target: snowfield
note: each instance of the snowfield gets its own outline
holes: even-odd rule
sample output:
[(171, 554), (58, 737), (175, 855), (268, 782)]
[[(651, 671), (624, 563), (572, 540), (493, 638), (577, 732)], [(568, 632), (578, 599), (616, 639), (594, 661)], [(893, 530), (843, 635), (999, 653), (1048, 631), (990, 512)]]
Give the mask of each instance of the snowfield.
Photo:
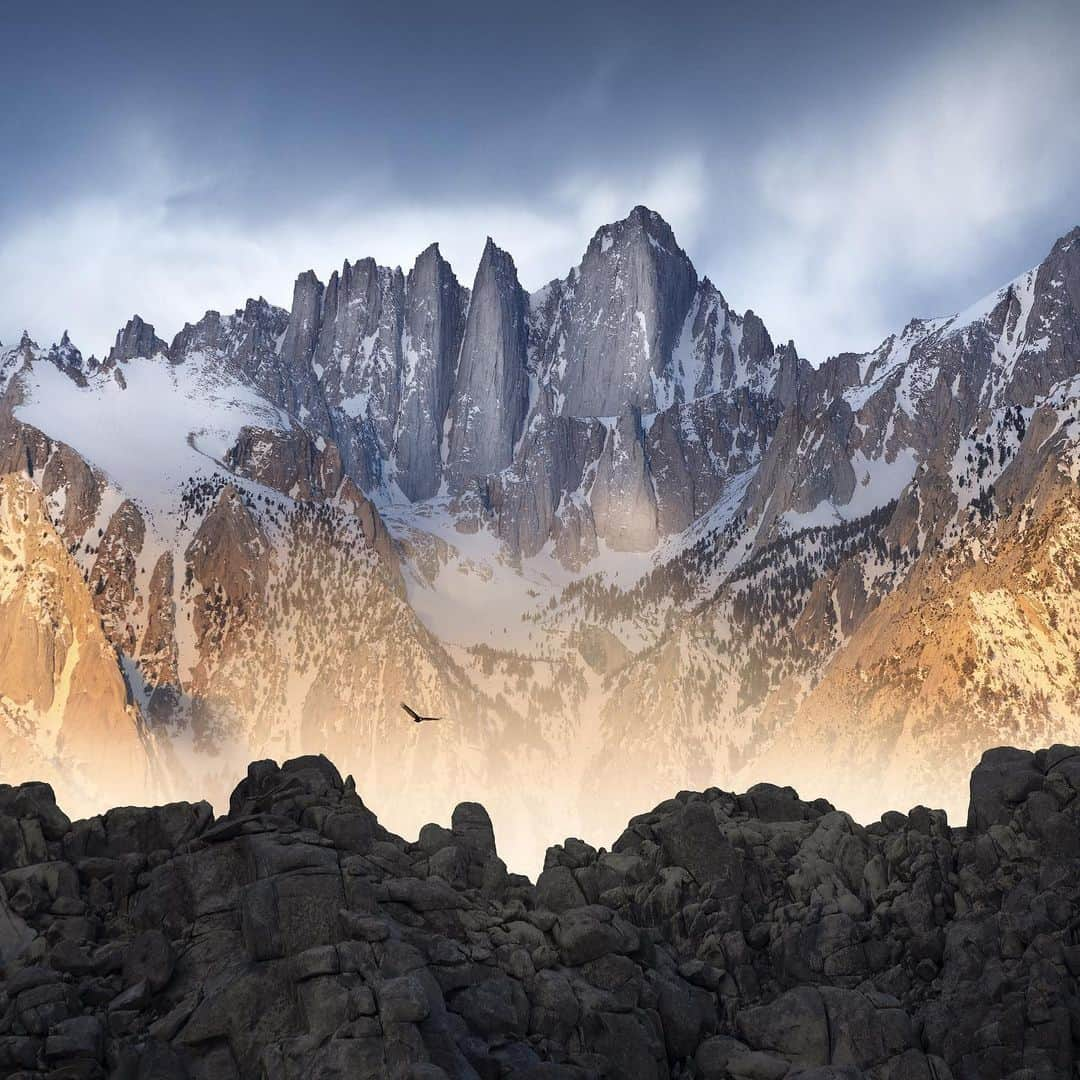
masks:
[(173, 513), (179, 486), (186, 478), (213, 474), (245, 425), (286, 430), (291, 425), (287, 414), (266, 402), (254, 389), (230, 378), (201, 357), (174, 366), (163, 355), (122, 364), (116, 369), (124, 383), (107, 370), (96, 374), (85, 389), (52, 364), (37, 361), (25, 377), (25, 402), (16, 408), (16, 417), (67, 444), (109, 477), (119, 489), (156, 515)]

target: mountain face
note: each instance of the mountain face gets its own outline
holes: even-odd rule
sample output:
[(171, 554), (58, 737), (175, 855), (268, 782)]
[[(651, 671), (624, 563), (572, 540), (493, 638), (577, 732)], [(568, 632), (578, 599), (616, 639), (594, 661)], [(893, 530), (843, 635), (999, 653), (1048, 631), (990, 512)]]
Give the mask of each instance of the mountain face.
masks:
[[(768, 775), (798, 783), (827, 770), (847, 806), (872, 817), (893, 801), (931, 800), (958, 811), (967, 762), (989, 743), (1080, 741), (1076, 543), (1080, 470), (1080, 229), (1062, 237), (1041, 264), (957, 316), (912, 320), (869, 353), (841, 353), (814, 367), (698, 274), (662, 217), (643, 207), (595, 232), (578, 267), (530, 295), (522, 286), (511, 254), (487, 241), (470, 290), (432, 244), (406, 273), (360, 258), (322, 282), (310, 271), (298, 275), (289, 311), (255, 299), (229, 315), (210, 311), (166, 342), (138, 315), (120, 331), (105, 361), (83, 356), (69, 338), (41, 349), (27, 335), (0, 355), (0, 466), (55, 542), (32, 541), (46, 586), (19, 586), (18, 619), (41, 627), (31, 659), (23, 632), (11, 635), (0, 684), (12, 731), (62, 790), (98, 806), (114, 798), (66, 745), (97, 746), (96, 720), (39, 687), (60, 676), (77, 640), (105, 727), (126, 732), (149, 792), (222, 798), (233, 770), (252, 756), (331, 751), (359, 775), (398, 829), (413, 829), (469, 790), (483, 792), (519, 865), (540, 858), (541, 837), (582, 825), (602, 833), (673, 788)], [(22, 567), (31, 537), (9, 513), (0, 540)], [(398, 706), (402, 700), (447, 722), (413, 728)], [(423, 797), (401, 782), (423, 771)]]
[(455, 483), (498, 473), (511, 463), (528, 407), (527, 344), (527, 298), (519, 283), (511, 256), (487, 240), (470, 299), (455, 388), (451, 403), (448, 466)]
[(0, 785), (0, 996), (0, 1068), (8, 1075), (241, 1080), (297, 1076), (477, 1080), (482, 1077), (744, 1080), (981, 1080), (986, 1077), (1056, 1079), (1074, 1075), (1078, 1064), (1075, 913), (1080, 896), (1080, 748), (1057, 745), (1034, 753), (1008, 748), (988, 750), (971, 776), (967, 828), (950, 828), (941, 810), (890, 811), (865, 829), (824, 799), (801, 800), (793, 789), (762, 783), (741, 794), (685, 791), (634, 817), (607, 851), (573, 838), (549, 848), (537, 881), (507, 871), (485, 807), (466, 801), (410, 841), (388, 831), (327, 757), (254, 761), (217, 819), (207, 802), (121, 808), (73, 823), (46, 784)]
[(402, 375), (401, 417), (396, 434), (395, 455), (400, 488), (411, 501), (428, 499), (437, 493), (441, 479), (443, 434), (455, 385), (469, 295), (459, 284), (448, 262), (443, 259), (435, 244), (420, 255), (406, 282), (407, 303), (402, 343), (404, 362), (407, 368)]
[(6, 778), (65, 780), (75, 804), (89, 808), (92, 789), (111, 790), (128, 799), (144, 799), (156, 790), (150, 775), (156, 758), (137, 711), (132, 705), (114, 650), (104, 632), (94, 598), (51, 522), (40, 490), (20, 475), (0, 475), (0, 669), (4, 670), (0, 706), (0, 759)]
[(666, 223), (656, 214), (639, 205), (624, 221), (597, 231), (579, 267), (564, 280), (552, 284), (539, 325), (542, 336), (536, 361), (541, 385), (550, 396), (553, 410), (573, 416), (616, 416), (631, 408), (654, 413), (668, 388), (668, 362), (682, 332), (697, 286), (696, 272)]

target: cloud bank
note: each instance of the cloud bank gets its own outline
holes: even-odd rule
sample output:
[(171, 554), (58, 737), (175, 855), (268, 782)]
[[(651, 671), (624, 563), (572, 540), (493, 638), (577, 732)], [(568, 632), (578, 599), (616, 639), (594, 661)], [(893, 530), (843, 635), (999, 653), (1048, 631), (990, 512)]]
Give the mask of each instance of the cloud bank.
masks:
[(1080, 221), (1080, 128), (1075, 117), (1080, 95), (1080, 67), (1071, 58), (1080, 35), (1078, 19), (1067, 20), (1076, 33), (1063, 33), (1061, 22), (1037, 18), (1033, 10), (1006, 14), (931, 50), (880, 102), (847, 104), (836, 112), (813, 113), (799, 127), (765, 144), (753, 162), (759, 224), (740, 246), (741, 280), (759, 308), (808, 347), (814, 360), (842, 349), (865, 350), (914, 315), (950, 314), (1042, 259), (1054, 239)]
[[(912, 315), (956, 310), (1038, 261), (1056, 237), (1080, 220), (1080, 127), (1075, 120), (1080, 74), (1071, 49), (1080, 34), (1080, 7), (1051, 3), (991, 8), (881, 65), (881, 77), (830, 69), (805, 93), (761, 106), (751, 122), (722, 100), (686, 99), (677, 63), (647, 91), (668, 108), (661, 118), (643, 111), (628, 87), (642, 55), (629, 46), (603, 51), (575, 87), (554, 92), (532, 131), (489, 132), (487, 142), (463, 137), (417, 177), (416, 147), (379, 140), (347, 171), (333, 154), (299, 164), (252, 135), (215, 154), (204, 153), (158, 110), (130, 106), (104, 122), (93, 165), (42, 185), (40, 198), (0, 201), (0, 341), (9, 342), (25, 327), (43, 344), (68, 329), (83, 351), (104, 353), (122, 322), (137, 311), (167, 337), (209, 308), (229, 310), (256, 294), (287, 307), (295, 274), (310, 267), (324, 278), (344, 260), (367, 256), (406, 267), (435, 239), (463, 281), (470, 284), (486, 235), (513, 253), (524, 285), (533, 290), (578, 262), (594, 229), (644, 202), (665, 215), (701, 273), (710, 275), (736, 307), (758, 310), (777, 339), (792, 338), (815, 363), (837, 350), (869, 348)], [(419, 142), (430, 133), (408, 126)], [(888, 41), (872, 43), (888, 57)]]

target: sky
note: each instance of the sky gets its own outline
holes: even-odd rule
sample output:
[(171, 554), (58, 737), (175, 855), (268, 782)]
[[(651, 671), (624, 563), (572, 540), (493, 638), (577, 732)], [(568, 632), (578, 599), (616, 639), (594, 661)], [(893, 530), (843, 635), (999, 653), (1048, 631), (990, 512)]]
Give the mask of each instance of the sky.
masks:
[(696, 265), (739, 311), (752, 306), (778, 341), (790, 339), (815, 364), (836, 351), (869, 349), (911, 317), (957, 311), (1041, 260), (1056, 238), (1080, 221), (1080, 3), (1070, 0), (855, 3), (607, 3), (324, 3), (7, 3), (0, 57), (0, 341), (9, 343), (25, 329), (43, 346), (67, 330), (84, 352), (104, 353), (127, 317), (137, 311), (166, 338), (210, 308), (228, 312), (257, 294), (288, 307), (295, 275), (311, 267), (324, 279), (345, 260), (367, 256), (406, 267), (434, 240), (469, 284), (487, 235), (513, 254), (524, 287), (535, 290), (579, 261), (594, 231), (642, 202), (664, 215)]

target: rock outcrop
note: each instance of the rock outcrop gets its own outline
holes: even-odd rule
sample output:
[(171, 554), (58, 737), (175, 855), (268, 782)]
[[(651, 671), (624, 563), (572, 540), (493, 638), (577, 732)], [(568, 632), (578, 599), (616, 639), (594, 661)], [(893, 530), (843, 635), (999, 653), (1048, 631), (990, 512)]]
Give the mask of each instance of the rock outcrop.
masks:
[(114, 649), (103, 630), (89, 589), (50, 520), (40, 491), (24, 477), (0, 475), (0, 672), (0, 771), (9, 779), (37, 777), (62, 782), (74, 794), (107, 789), (140, 800), (150, 792), (150, 763), (138, 714), (132, 706)]
[(920, 806), (862, 827), (824, 800), (804, 801), (792, 789), (760, 784), (743, 794), (683, 792), (633, 820), (608, 852), (572, 838), (550, 849), (537, 883), (506, 872), (487, 813), (476, 803), (459, 804), (448, 827), (429, 823), (412, 843), (390, 834), (326, 757), (254, 762), (219, 819), (207, 803), (122, 808), (72, 823), (43, 783), (0, 787), (0, 1072), (8, 1076), (163, 1078), (333, 1077), (490, 1078), (789, 1080), (1050, 1080), (1074, 1075), (1080, 1053), (1075, 912), (1080, 893), (1080, 748), (1057, 746), (1034, 753), (1004, 748), (987, 752), (973, 774), (968, 826), (951, 829), (943, 813)]
[(697, 274), (666, 223), (657, 213), (638, 205), (625, 220), (601, 228), (593, 238), (579, 267), (565, 280), (553, 284), (556, 307), (550, 319), (538, 363), (543, 379), (567, 416), (616, 416), (631, 407), (649, 413), (658, 407), (657, 387), (665, 375), (697, 287)]
[(96, 610), (101, 618), (107, 637), (130, 655), (135, 649), (135, 631), (128, 620), (137, 601), (135, 588), (138, 557), (142, 551), (145, 538), (145, 523), (137, 505), (126, 499), (111, 517), (98, 546), (88, 583)]
[(656, 497), (645, 457), (641, 415), (636, 409), (622, 414), (607, 431), (603, 450), (599, 459), (591, 500), (592, 510), (598, 531), (615, 550), (652, 550), (658, 539)]
[(388, 456), (393, 444), (401, 397), (402, 341), (405, 300), (405, 280), (400, 268), (380, 267), (369, 257), (351, 264), (346, 260), (340, 273), (331, 274), (323, 297), (320, 332), (312, 362), (328, 406), (368, 426), (382, 452)]
[[(289, 323), (289, 313), (261, 298), (248, 300), (244, 307), (227, 316), (210, 310), (195, 324), (186, 324), (174, 338), (169, 348), (169, 356), (174, 363), (182, 364), (197, 358), (208, 358), (254, 385), (272, 402), (283, 407), (290, 404), (300, 407), (312, 391), (304, 386), (303, 371), (283, 371), (278, 356), (278, 345)], [(293, 394), (294, 389), (299, 391), (299, 398)]]
[(458, 369), (458, 378), (450, 408), (451, 425), (448, 448), (448, 466), (452, 479), (459, 485), (471, 479), (497, 473), (511, 464), (515, 446), (523, 428), (528, 405), (527, 346), (527, 298), (519, 283), (512, 257), (488, 239), (473, 286)]
[(160, 353), (167, 353), (168, 347), (166, 343), (156, 336), (153, 326), (145, 322), (139, 315), (134, 315), (118, 333), (114, 345), (108, 355), (106, 363), (110, 365), (135, 359), (152, 357)]
[(279, 350), (280, 360), (268, 369), (267, 378), (270, 388), (270, 398), (309, 425), (321, 430), (330, 428), (329, 410), (312, 362), (319, 342), (325, 288), (311, 270), (299, 275), (294, 285), (292, 305)]
[(438, 491), (442, 470), (442, 447), (444, 427), (455, 382), (469, 294), (458, 282), (448, 262), (441, 255), (436, 243), (419, 255), (406, 281), (406, 302), (402, 343), (403, 359), (401, 402), (395, 438), (396, 475), (405, 494), (414, 501), (430, 497)]

